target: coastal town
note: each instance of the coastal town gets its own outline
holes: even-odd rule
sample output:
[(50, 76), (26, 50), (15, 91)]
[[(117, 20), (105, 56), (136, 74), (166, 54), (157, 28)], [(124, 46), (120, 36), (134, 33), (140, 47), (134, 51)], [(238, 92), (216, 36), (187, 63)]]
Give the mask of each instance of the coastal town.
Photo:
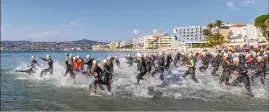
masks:
[(94, 41), (85, 39), (76, 41), (68, 42), (42, 42), (20, 41), (1, 41), (1, 50), (151, 50), (158, 49), (156, 50), (171, 49), (185, 48), (210, 47), (206, 45), (210, 42), (210, 35), (216, 34), (220, 34), (221, 37), (216, 38), (222, 38), (221, 43), (217, 43), (227, 47), (247, 47), (245, 46), (253, 47), (264, 46), (264, 47), (268, 46), (268, 39), (264, 36), (262, 31), (253, 24), (238, 24), (226, 23), (222, 23), (217, 27), (216, 25), (210, 24), (206, 26), (194, 26), (176, 27), (172, 29), (173, 33), (171, 34), (164, 34), (154, 33), (149, 35), (134, 37), (132, 41), (111, 42), (109, 43)]

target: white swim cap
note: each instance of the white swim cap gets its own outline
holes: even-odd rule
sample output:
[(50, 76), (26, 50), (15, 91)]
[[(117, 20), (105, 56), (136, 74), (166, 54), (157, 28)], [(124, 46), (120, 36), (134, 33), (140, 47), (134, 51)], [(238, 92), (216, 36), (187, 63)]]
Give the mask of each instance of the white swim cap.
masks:
[(104, 58), (103, 63), (107, 63), (107, 60), (105, 59)]
[(34, 59), (36, 57), (33, 56), (30, 58)]
[(261, 60), (262, 58), (263, 57), (259, 56), (258, 55), (257, 60)]
[(239, 62), (239, 58), (238, 57), (234, 57), (236, 58), (233, 58), (233, 62)]
[(75, 58), (77, 57), (73, 57), (73, 60), (77, 59)]
[(224, 53), (223, 56), (228, 57), (228, 54), (226, 53)]
[(80, 58), (79, 54), (78, 56), (77, 54), (77, 58)]
[(86, 55), (86, 58), (89, 59), (90, 57), (90, 55)]
[(93, 60), (93, 64), (96, 64), (98, 62), (95, 60)]
[(50, 58), (50, 55), (46, 55), (46, 58)]
[(257, 55), (260, 55), (260, 52), (258, 52)]
[(136, 56), (141, 57), (141, 54), (139, 53), (136, 54), (138, 55)]

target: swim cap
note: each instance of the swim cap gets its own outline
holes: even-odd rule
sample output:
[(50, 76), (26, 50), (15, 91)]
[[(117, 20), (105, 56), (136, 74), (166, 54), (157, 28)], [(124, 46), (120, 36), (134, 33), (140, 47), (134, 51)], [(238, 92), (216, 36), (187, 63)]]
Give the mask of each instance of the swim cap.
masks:
[(98, 62), (95, 60), (93, 60), (93, 64), (96, 64)]
[(228, 54), (226, 53), (223, 54), (224, 57), (228, 57)]
[(236, 58), (233, 58), (234, 63), (235, 62), (239, 62), (239, 58), (238, 57), (234, 57)]
[(89, 57), (90, 59), (90, 55), (86, 55), (87, 60)]
[(261, 60), (262, 58), (263, 57), (259, 56), (258, 55), (257, 60)]
[(46, 55), (46, 58), (50, 58), (50, 55)]
[(78, 56), (77, 54), (77, 58), (80, 58), (79, 54)]
[(36, 57), (32, 56), (32, 60), (33, 59)]
[(138, 55), (136, 56), (141, 57), (141, 54), (139, 53), (136, 54)]
[(104, 58), (103, 63), (107, 63), (107, 60), (105, 59)]
[(75, 58), (77, 57), (73, 57), (73, 60), (77, 59)]

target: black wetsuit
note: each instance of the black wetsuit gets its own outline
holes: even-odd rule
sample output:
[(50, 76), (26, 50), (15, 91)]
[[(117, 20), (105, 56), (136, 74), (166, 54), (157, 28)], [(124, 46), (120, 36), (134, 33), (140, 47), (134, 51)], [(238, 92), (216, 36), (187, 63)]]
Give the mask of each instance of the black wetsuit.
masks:
[(221, 84), (225, 81), (225, 85), (231, 85), (229, 83), (229, 79), (231, 71), (231, 68), (230, 63), (227, 59), (227, 61), (223, 61), (222, 68), (223, 68), (223, 72), (219, 80), (220, 85)]
[(64, 77), (65, 76), (69, 73), (74, 80), (75, 78), (75, 74), (73, 70), (73, 67), (68, 61), (67, 59), (65, 62), (66, 73), (65, 71)]
[(264, 62), (257, 62), (256, 67), (255, 73), (251, 76), (251, 79), (253, 83), (255, 79), (259, 77), (260, 77), (261, 82), (264, 86), (265, 85), (264, 80)]
[(139, 61), (138, 59), (137, 65), (137, 69), (139, 73), (138, 74), (136, 77), (137, 77), (137, 81), (139, 85), (140, 80), (144, 78), (142, 78), (146, 73), (146, 66), (145, 62), (143, 58), (142, 57)]
[(206, 57), (202, 57), (201, 60), (202, 65), (203, 66), (199, 67), (200, 72), (205, 72), (207, 70), (208, 66), (208, 62)]
[(109, 67), (106, 63), (103, 68), (102, 75), (102, 84), (106, 85), (108, 91), (111, 92), (111, 85), (110, 80), (112, 80), (112, 74), (109, 70)]
[(167, 69), (165, 70), (170, 71), (169, 67), (170, 67), (171, 62), (172, 64), (172, 58), (170, 54), (168, 54), (165, 59), (165, 63), (166, 61), (164, 69)]
[(165, 66), (164, 68), (165, 62), (163, 61), (165, 61), (163, 56), (159, 56), (157, 59), (158, 63), (158, 67), (155, 66), (155, 69), (151, 74), (153, 78), (156, 73), (160, 73), (160, 79), (163, 80), (164, 80), (163, 76), (164, 70)]
[(97, 84), (102, 84), (102, 79), (101, 81), (102, 74), (102, 70), (99, 66), (95, 65), (96, 66), (92, 66), (91, 74), (94, 75), (94, 79), (93, 82), (89, 85), (89, 89), (93, 88), (92, 87), (92, 83), (93, 84), (93, 87), (96, 91), (97, 87)]
[(125, 57), (127, 61), (125, 62), (129, 65), (127, 66), (130, 67), (133, 65), (133, 58), (131, 56), (127, 56)]
[(152, 69), (152, 62), (150, 58), (146, 58), (148, 59), (145, 59), (146, 66), (146, 70), (148, 74), (150, 74)]
[(117, 57), (116, 59), (115, 57), (114, 61), (118, 68), (120, 68), (120, 62)]
[(219, 57), (217, 56), (216, 56), (213, 61), (212, 64), (213, 69), (211, 73), (212, 77), (213, 76), (219, 75), (217, 74), (216, 73), (219, 67), (220, 63)]
[(269, 59), (268, 56), (265, 60), (264, 58), (264, 77), (265, 79), (266, 75), (268, 75), (269, 73)]
[(48, 68), (42, 70), (40, 74), (40, 77), (42, 77), (42, 75), (48, 73), (46, 72), (50, 72), (50, 74), (53, 74), (53, 61), (54, 60), (50, 59), (41, 58), (42, 60), (47, 61), (48, 65)]
[(110, 60), (108, 60), (107, 65), (109, 66), (109, 70), (113, 75), (114, 72), (113, 63), (112, 59)]
[(35, 65), (36, 65), (40, 66), (36, 60), (34, 58), (31, 62), (30, 68), (26, 70), (16, 70), (16, 72), (24, 72), (30, 74), (35, 72)]
[(176, 53), (176, 54), (174, 58), (174, 66), (177, 67), (179, 67), (177, 65), (179, 61), (180, 63), (180, 53)]
[(238, 74), (239, 76), (233, 81), (231, 85), (234, 86), (238, 86), (240, 85), (238, 84), (243, 82), (245, 86), (245, 87), (248, 92), (250, 96), (255, 96), (251, 93), (250, 84), (250, 79), (248, 75), (247, 74), (247, 70), (243, 65), (239, 64), (240, 65), (234, 65), (234, 70), (238, 72), (240, 74)]
[(92, 64), (94, 59), (90, 58), (91, 59), (87, 59), (85, 63), (84, 61), (84, 64), (87, 65), (87, 71), (91, 72), (90, 71), (92, 67)]

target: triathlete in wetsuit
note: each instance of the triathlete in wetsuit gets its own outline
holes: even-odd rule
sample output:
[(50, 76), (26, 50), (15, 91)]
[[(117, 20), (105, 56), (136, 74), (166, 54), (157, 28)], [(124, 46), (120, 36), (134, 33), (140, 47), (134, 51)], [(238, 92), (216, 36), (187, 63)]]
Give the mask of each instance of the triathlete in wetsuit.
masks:
[(47, 61), (48, 67), (48, 68), (42, 70), (40, 74), (40, 77), (42, 77), (42, 75), (48, 73), (46, 72), (50, 72), (51, 76), (53, 73), (53, 60), (52, 60), (50, 55), (47, 55), (46, 58), (43, 58), (41, 57), (42, 60)]
[(35, 69), (35, 65), (39, 66), (40, 68), (40, 66), (36, 60), (34, 56), (32, 56), (32, 60), (30, 66), (29, 65), (30, 68), (26, 70), (16, 70), (16, 72), (24, 72), (30, 74), (36, 72), (34, 71)]

